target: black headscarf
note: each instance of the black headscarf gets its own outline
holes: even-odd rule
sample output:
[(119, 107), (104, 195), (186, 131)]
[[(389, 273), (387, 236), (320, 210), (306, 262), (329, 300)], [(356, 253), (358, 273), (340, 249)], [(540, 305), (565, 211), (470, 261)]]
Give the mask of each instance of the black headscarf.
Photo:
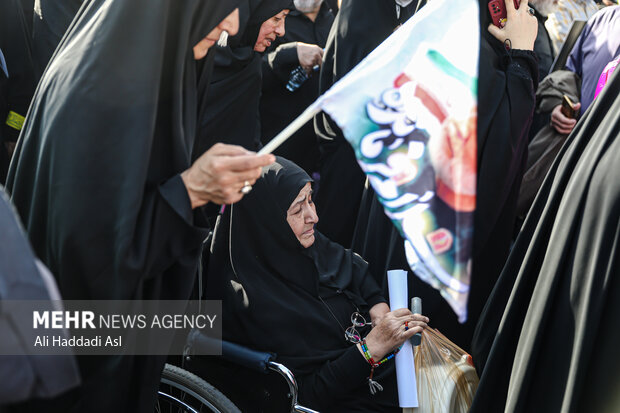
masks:
[(244, 0), (240, 6), (240, 29), (237, 35), (230, 38), (227, 47), (215, 47), (215, 64), (212, 81), (209, 87), (209, 95), (214, 98), (209, 100), (208, 108), (200, 119), (202, 128), (196, 150), (192, 157), (197, 158), (217, 142), (222, 142), (240, 145), (248, 149), (255, 150), (260, 147), (260, 129), (258, 107), (262, 82), (261, 69), (261, 53), (255, 52), (254, 48), (261, 26), (264, 22), (284, 9), (293, 10), (294, 6), (291, 0)]
[[(263, 351), (277, 352), (279, 360), (299, 375), (307, 400), (313, 400), (318, 386), (313, 377), (324, 364), (339, 358), (346, 352), (353, 349), (351, 356), (355, 359), (357, 349), (344, 340), (344, 328), (350, 326), (350, 315), (357, 308), (364, 312), (374, 305), (384, 300), (368, 271), (367, 264), (357, 255), (332, 242), (315, 230), (315, 243), (306, 250), (301, 246), (286, 220), (287, 210), (300, 191), (311, 179), (301, 168), (282, 158), (277, 158), (277, 162), (266, 168), (250, 194), (227, 210), (216, 231), (213, 252), (208, 273), (207, 293), (212, 296), (218, 289), (223, 295), (224, 323), (224, 338)], [(358, 353), (362, 373), (358, 383), (338, 383), (336, 388), (324, 395), (325, 401), (331, 400), (335, 393), (344, 392), (361, 385), (363, 394), (369, 394), (364, 379), (368, 373), (368, 367)]]
[[(197, 86), (199, 78), (192, 48), (235, 7), (236, 2), (192, 0), (153, 3), (93, 0), (84, 7), (61, 44), (37, 91), (30, 116), (19, 144), (7, 187), (24, 221), (36, 251), (58, 277), (65, 296), (78, 298), (137, 298), (136, 289), (139, 281), (175, 262), (157, 263), (156, 249), (167, 245), (153, 245), (161, 198), (158, 187), (190, 166), (190, 153), (194, 140), (198, 107)], [(184, 235), (190, 236), (189, 246), (200, 236), (188, 222)], [(185, 255), (180, 249), (174, 255)]]
[(254, 47), (259, 34), (260, 28), (263, 23), (278, 13), (285, 9), (292, 10), (294, 7), (292, 0), (243, 0), (240, 5), (240, 29), (238, 34), (230, 38), (226, 47), (216, 47), (216, 59), (214, 75), (211, 83), (216, 83), (223, 79), (231, 77), (235, 72), (245, 67), (258, 54), (254, 51)]
[(294, 8), (293, 0), (249, 0), (249, 2), (251, 13), (244, 31), (239, 36), (239, 47), (244, 45), (253, 47), (256, 42), (261, 26), (264, 22), (284, 9), (293, 10)]
[[(11, 167), (7, 187), (21, 216), (35, 251), (55, 275), (64, 299), (166, 299), (183, 300), (189, 297), (198, 265), (200, 248), (207, 231), (195, 225), (187, 192), (179, 174), (190, 166), (190, 156), (195, 137), (199, 102), (198, 87), (209, 67), (194, 60), (193, 47), (236, 7), (238, 1), (200, 0), (91, 0), (81, 8), (60, 44), (39, 85)], [(84, 385), (66, 399), (46, 403), (42, 410), (57, 411), (151, 411), (165, 357), (111, 356), (79, 359)]]
[(534, 202), (508, 260), (478, 324), (474, 340), (478, 352), (473, 356), (484, 369), (471, 412), (581, 411), (616, 412), (620, 407), (618, 370), (620, 366), (618, 315), (620, 311), (620, 187), (616, 182), (620, 173), (620, 99), (617, 92), (620, 87), (620, 75), (616, 73), (574, 129), (552, 166)]
[[(480, 0), (480, 45), (478, 85), (477, 157), (477, 198), (474, 219), (472, 279), (468, 302), (468, 321), (464, 324), (459, 323), (456, 316), (440, 293), (411, 273), (409, 278), (409, 292), (424, 299), (424, 310), (437, 328), (452, 341), (466, 350), (470, 350), (471, 339), (480, 313), (500, 273), (508, 254), (516, 215), (516, 199), (524, 168), (527, 151), (527, 135), (534, 107), (538, 72), (536, 60), (532, 52), (518, 51), (507, 52), (502, 44), (488, 33), (487, 29), (490, 19), (486, 2)], [(369, 261), (372, 273), (379, 275), (386, 289), (385, 275), (387, 270), (408, 268), (402, 238), (385, 214), (370, 187), (364, 194), (354, 238), (353, 249)]]

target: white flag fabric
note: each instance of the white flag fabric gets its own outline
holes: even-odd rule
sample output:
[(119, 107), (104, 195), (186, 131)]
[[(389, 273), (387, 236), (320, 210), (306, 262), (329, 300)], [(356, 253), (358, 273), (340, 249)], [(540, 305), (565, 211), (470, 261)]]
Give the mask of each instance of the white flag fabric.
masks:
[(463, 323), (467, 317), (467, 302), (471, 277), (471, 249), (473, 233), (473, 216), (476, 200), (476, 155), (477, 88), (479, 45), (479, 9), (476, 0), (433, 0), (393, 34), (347, 75), (321, 97), (316, 103), (335, 120), (354, 149), (359, 163), (367, 175), (388, 216), (403, 236), (409, 264), (416, 275), (440, 291)]

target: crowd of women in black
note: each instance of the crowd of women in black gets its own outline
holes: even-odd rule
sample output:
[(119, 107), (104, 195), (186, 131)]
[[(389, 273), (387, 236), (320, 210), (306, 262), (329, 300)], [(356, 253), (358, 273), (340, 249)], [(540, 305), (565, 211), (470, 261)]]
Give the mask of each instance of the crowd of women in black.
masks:
[[(424, 299), (424, 316), (405, 309), (390, 311), (386, 298), (386, 270), (408, 268), (401, 236), (386, 217), (339, 128), (326, 114), (319, 114), (272, 155), (258, 155), (254, 152), (424, 6), (425, 0), (35, 0), (5, 0), (0, 7), (0, 177), (10, 198), (0, 197), (1, 228), (16, 228), (20, 219), (34, 254), (17, 229), (6, 233), (0, 245), (0, 280), (14, 278), (14, 269), (37, 274), (34, 255), (49, 268), (64, 300), (187, 300), (194, 292), (199, 266), (206, 274), (204, 295), (223, 302), (224, 338), (259, 350), (273, 352), (297, 375), (301, 404), (322, 411), (398, 411), (393, 356), (407, 339), (430, 325), (472, 354), (481, 380), (471, 411), (615, 411), (620, 405), (616, 367), (620, 367), (614, 318), (618, 309), (620, 257), (620, 188), (616, 183), (620, 155), (620, 76), (613, 75), (555, 150), (522, 214), (524, 222), (516, 222), (524, 172), (531, 166), (530, 129), (542, 77), (534, 49), (538, 23), (526, 0), (517, 9), (507, 0), (508, 19), (501, 29), (492, 25), (486, 1), (480, 0), (480, 45), (477, 138), (477, 201), (474, 219), (472, 279), (467, 322), (461, 325), (441, 295), (409, 271), (409, 290)], [(45, 379), (9, 373), (24, 364), (2, 363), (0, 374), (21, 377), (29, 391), (0, 393), (6, 411), (152, 411), (165, 357), (124, 356), (78, 357), (79, 386), (72, 377), (48, 391), (37, 390)], [(596, 15), (588, 32), (618, 31), (618, 5)], [(620, 57), (619, 44), (609, 42), (609, 53), (578, 79), (601, 75), (606, 64)], [(591, 59), (583, 38), (572, 55), (573, 62)], [(384, 390), (371, 395), (368, 383), (380, 383)], [(349, 330), (354, 316), (365, 321)]]

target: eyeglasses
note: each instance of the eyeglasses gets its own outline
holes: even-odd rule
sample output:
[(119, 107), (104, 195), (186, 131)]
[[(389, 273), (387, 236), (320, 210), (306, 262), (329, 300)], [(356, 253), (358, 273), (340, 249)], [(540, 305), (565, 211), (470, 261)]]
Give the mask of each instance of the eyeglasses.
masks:
[(325, 306), (331, 315), (338, 324), (344, 331), (344, 337), (346, 341), (355, 344), (361, 343), (362, 339), (359, 333), (356, 328), (360, 328), (370, 324), (365, 319), (359, 312), (359, 309), (351, 314), (350, 320), (352, 325), (345, 330), (344, 327), (321, 296), (318, 297)]
[(362, 339), (356, 328), (360, 328), (366, 326), (367, 322), (363, 316), (357, 311), (351, 314), (351, 321), (352, 325), (346, 329), (344, 335), (346, 340), (354, 344), (361, 343)]

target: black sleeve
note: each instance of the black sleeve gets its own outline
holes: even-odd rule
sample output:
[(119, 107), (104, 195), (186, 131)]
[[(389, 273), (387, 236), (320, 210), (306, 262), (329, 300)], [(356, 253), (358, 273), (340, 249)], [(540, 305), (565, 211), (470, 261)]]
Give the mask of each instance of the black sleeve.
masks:
[(195, 251), (205, 238), (208, 232), (206, 229), (195, 226), (193, 222), (193, 213), (188, 193), (180, 175), (176, 175), (159, 186), (156, 190), (146, 192), (138, 219), (136, 234), (145, 234), (133, 240), (132, 253), (127, 262), (138, 273), (156, 275), (165, 270), (190, 251)]
[[(177, 296), (176, 288), (185, 288), (186, 279), (193, 277), (193, 270), (203, 241), (208, 235), (208, 230), (194, 225), (191, 206), (188, 195), (180, 175), (176, 175), (161, 184), (146, 189), (142, 197), (141, 205), (133, 218), (132, 233), (124, 232), (120, 241), (115, 241), (119, 237), (110, 224), (96, 229), (96, 237), (87, 231), (72, 231), (76, 236), (72, 240), (67, 240), (62, 244), (70, 251), (79, 251), (81, 258), (80, 264), (89, 263), (89, 276), (61, 285), (64, 295), (74, 297), (113, 297), (125, 299), (135, 298), (137, 294), (147, 294), (141, 287), (146, 280), (154, 280), (171, 271), (177, 275), (174, 280), (165, 278), (160, 279), (169, 286), (158, 297), (164, 299)], [(69, 259), (62, 259), (57, 269), (59, 273), (70, 274), (76, 271), (74, 266), (75, 254)], [(69, 216), (70, 211), (62, 211), (66, 215), (61, 221), (71, 226), (80, 225), (83, 220), (81, 215), (74, 223)], [(111, 265), (106, 257), (114, 257), (117, 265)], [(127, 219), (127, 213), (118, 218)], [(101, 274), (97, 278), (90, 274)], [(102, 215), (106, 211), (98, 210)]]
[(499, 217), (505, 212), (505, 208), (515, 209), (517, 205), (510, 205), (510, 197), (518, 190), (522, 177), (527, 153), (528, 137), (536, 100), (535, 93), (538, 82), (538, 66), (534, 52), (519, 50), (513, 50), (500, 58), (500, 67), (481, 67), (481, 73), (487, 69), (486, 76), (480, 75), (479, 93), (478, 152), (478, 196), (475, 227), (477, 232), (474, 236), (474, 253), (480, 253), (498, 223)]
[(267, 54), (264, 59), (269, 69), (285, 84), (288, 82), (291, 71), (295, 69), (299, 65), (299, 61), (297, 53), (297, 42), (289, 42), (291, 43), (286, 43), (279, 46), (273, 51)]
[(510, 75), (512, 73), (518, 75), (525, 80), (532, 82), (532, 90), (536, 91), (539, 80), (539, 76), (538, 61), (534, 51), (516, 49), (511, 51), (507, 71)]
[(299, 401), (302, 405), (309, 406), (315, 409), (322, 410), (327, 409), (336, 400), (352, 392), (364, 383), (368, 376), (370, 371), (370, 366), (359, 351), (357, 346), (353, 346), (338, 358), (327, 362), (313, 373), (296, 377), (299, 383)]
[(383, 297), (382, 292), (368, 268), (368, 264), (358, 255), (354, 253), (353, 258), (354, 274), (356, 287), (367, 304), (369, 309), (378, 303), (387, 302), (387, 300)]
[(179, 216), (185, 220), (187, 224), (192, 225), (192, 211), (191, 204), (187, 190), (183, 181), (180, 175), (175, 175), (159, 187), (159, 192), (164, 199), (169, 205)]

